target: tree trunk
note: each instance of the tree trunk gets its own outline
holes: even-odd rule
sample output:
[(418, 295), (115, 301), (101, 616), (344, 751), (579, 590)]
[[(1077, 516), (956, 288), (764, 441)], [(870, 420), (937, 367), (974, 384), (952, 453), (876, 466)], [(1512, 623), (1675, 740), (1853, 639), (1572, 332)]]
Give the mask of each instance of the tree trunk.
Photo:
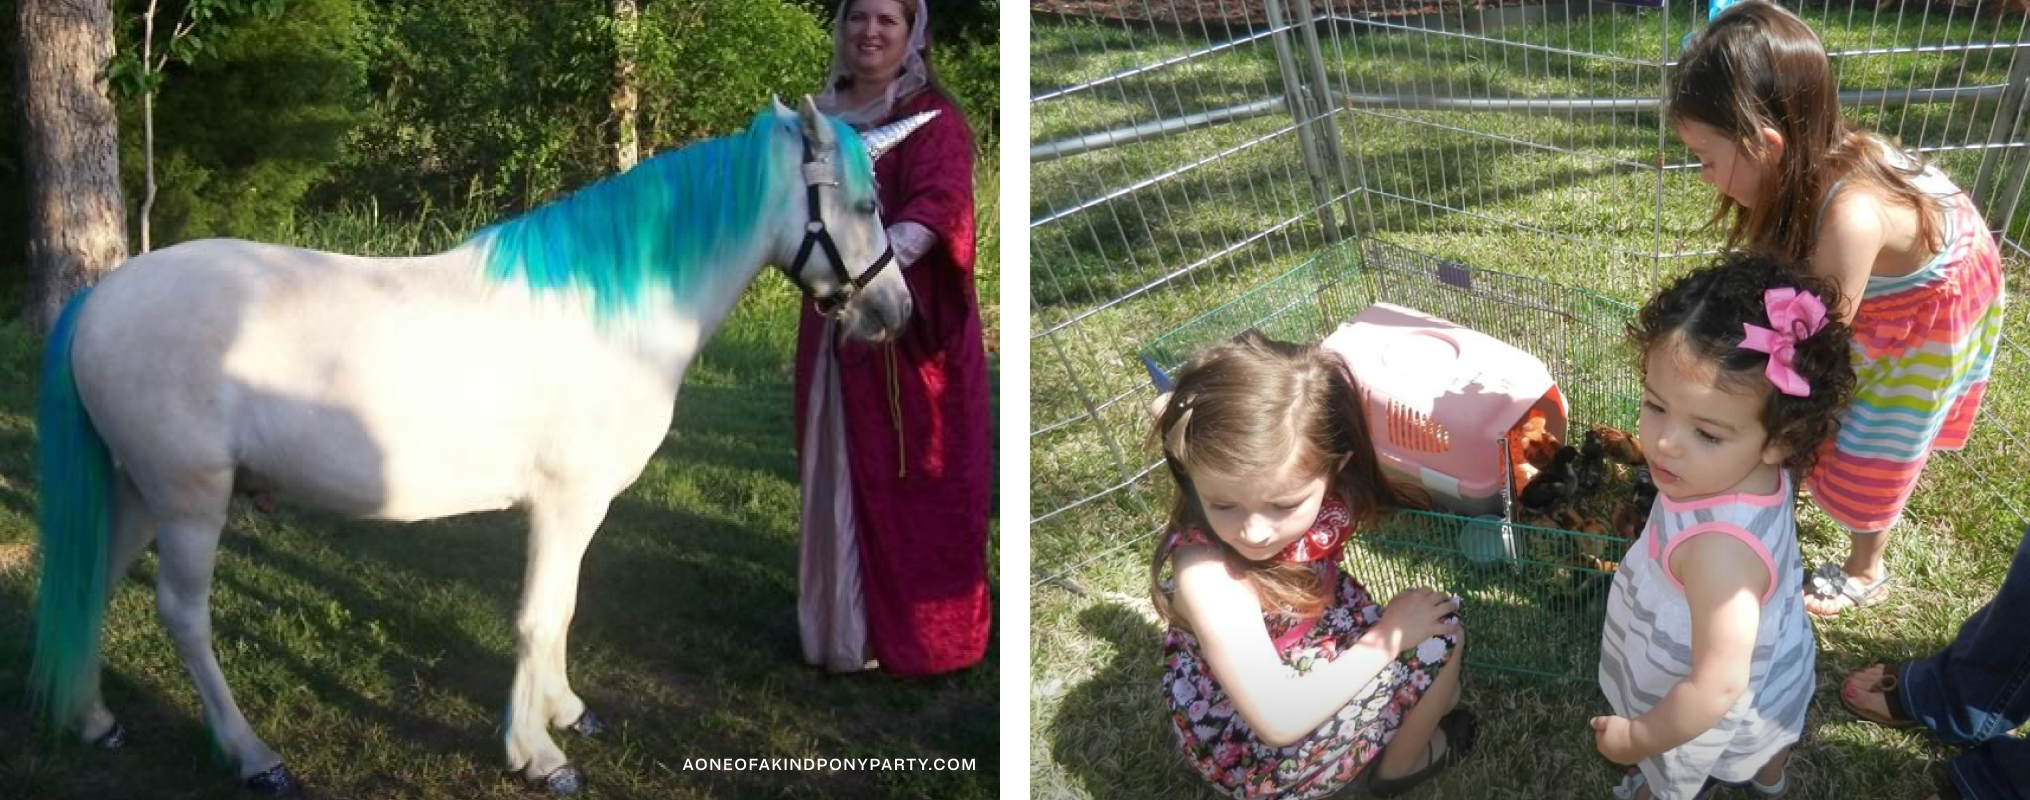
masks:
[(612, 9), (614, 19), (616, 54), (610, 103), (615, 118), (616, 132), (615, 164), (616, 172), (625, 172), (638, 161), (636, 50), (638, 23), (638, 5), (636, 0), (613, 0)]
[(145, 165), (144, 196), (139, 213), (140, 253), (145, 254), (151, 251), (151, 224), (152, 212), (157, 195), (157, 186), (155, 177), (153, 107), (153, 91), (149, 90), (143, 95), (144, 117), (144, 157)]
[[(145, 179), (144, 184), (144, 195), (139, 214), (140, 253), (145, 254), (151, 251), (151, 225), (152, 211), (157, 195), (155, 176), (153, 104), (154, 85), (151, 81), (144, 90), (143, 101)], [(143, 51), (141, 63), (145, 69), (154, 65), (152, 48), (153, 26), (157, 4), (156, 0), (151, 0), (144, 16), (144, 34), (142, 42)]]
[(113, 54), (113, 16), (109, 1), (21, 0), (19, 11), (18, 88), (23, 110), (23, 146), (28, 188), (28, 258), (34, 282), (29, 319), (44, 334), (53, 326), (65, 302), (77, 291), (92, 284), (116, 266), (126, 255), (124, 204), (119, 178), (117, 122), (108, 91), (107, 68)]

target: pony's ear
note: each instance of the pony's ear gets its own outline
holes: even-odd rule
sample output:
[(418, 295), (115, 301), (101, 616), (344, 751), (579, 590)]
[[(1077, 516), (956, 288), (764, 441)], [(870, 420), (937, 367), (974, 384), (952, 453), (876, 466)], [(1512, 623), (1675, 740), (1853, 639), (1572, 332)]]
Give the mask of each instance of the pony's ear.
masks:
[(771, 93), (771, 108), (773, 114), (779, 123), (788, 124), (796, 121), (796, 112), (781, 102), (780, 97)]
[(837, 148), (837, 137), (836, 132), (825, 116), (818, 110), (812, 97), (805, 94), (801, 107), (802, 126), (805, 137), (815, 145), (814, 149), (823, 152), (829, 152)]

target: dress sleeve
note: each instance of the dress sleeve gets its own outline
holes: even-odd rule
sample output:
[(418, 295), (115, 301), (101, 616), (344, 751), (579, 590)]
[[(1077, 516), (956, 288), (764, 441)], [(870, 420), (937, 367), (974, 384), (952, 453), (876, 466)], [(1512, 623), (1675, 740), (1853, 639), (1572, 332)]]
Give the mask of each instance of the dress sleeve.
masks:
[(898, 264), (905, 269), (916, 263), (927, 252), (938, 244), (939, 236), (921, 224), (911, 221), (903, 221), (891, 225), (887, 228), (886, 233)]
[(938, 104), (945, 112), (910, 136), (896, 156), (903, 158), (898, 167), (898, 186), (904, 195), (895, 208), (884, 210), (885, 221), (891, 225), (904, 222), (916, 223), (933, 233), (959, 267), (970, 272), (974, 262), (975, 233), (973, 183), (974, 157), (972, 135), (957, 109), (945, 103)]

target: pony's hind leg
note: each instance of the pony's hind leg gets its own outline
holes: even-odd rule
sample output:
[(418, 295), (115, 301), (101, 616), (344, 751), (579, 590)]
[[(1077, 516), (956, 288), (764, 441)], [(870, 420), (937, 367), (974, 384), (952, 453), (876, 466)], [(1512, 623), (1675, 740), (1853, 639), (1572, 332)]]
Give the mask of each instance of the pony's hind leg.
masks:
[(588, 721), (584, 703), (570, 690), (565, 670), (564, 642), (575, 603), (580, 564), (587, 545), (606, 513), (609, 497), (541, 498), (531, 505), (532, 528), (522, 607), (518, 616), (517, 666), (510, 701), (505, 744), (510, 769), (518, 771), (527, 779), (545, 782), (554, 794), (574, 794), (582, 788), (583, 776), (567, 759), (548, 734), (548, 726), (575, 727)]
[(259, 740), (239, 710), (213, 650), (209, 598), (218, 545), (225, 520), (232, 477), (229, 470), (215, 475), (189, 478), (184, 487), (202, 483), (204, 496), (190, 500), (174, 511), (161, 508), (158, 549), (157, 606), (161, 618), (201, 698), (209, 730), (222, 753), (250, 789), (270, 794), (288, 794), (296, 787), (278, 755)]
[[(138, 558), (155, 536), (155, 522), (144, 501), (130, 478), (121, 472), (116, 479), (109, 545), (106, 554), (105, 602), (109, 605), (121, 582)], [(90, 711), (79, 731), (85, 740), (106, 749), (114, 749), (124, 745), (125, 733), (104, 703), (97, 672), (88, 690), (91, 698)]]

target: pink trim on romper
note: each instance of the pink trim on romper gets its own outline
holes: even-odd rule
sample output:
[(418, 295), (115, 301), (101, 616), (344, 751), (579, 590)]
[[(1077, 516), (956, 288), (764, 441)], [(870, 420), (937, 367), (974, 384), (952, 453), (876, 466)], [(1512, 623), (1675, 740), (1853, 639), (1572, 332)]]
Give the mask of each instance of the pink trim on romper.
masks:
[(1690, 527), (1681, 532), (1665, 547), (1659, 560), (1664, 572), (1674, 586), (1682, 593), (1684, 588), (1683, 583), (1671, 568), (1669, 558), (1676, 548), (1695, 536), (1710, 534), (1728, 535), (1738, 539), (1749, 545), (1762, 562), (1769, 573), (1768, 585), (1758, 604), (1766, 604), (1775, 591), (1777, 583), (1773, 558), (1763, 543), (1752, 534), (1737, 525), (1725, 522), (1710, 522)]
[(1666, 511), (1688, 511), (1701, 510), (1729, 504), (1738, 503), (1760, 508), (1772, 507), (1783, 501), (1789, 494), (1790, 481), (1787, 470), (1779, 469), (1779, 484), (1775, 492), (1765, 495), (1758, 495), (1747, 493), (1736, 493), (1716, 495), (1698, 500), (1681, 502), (1672, 500), (1668, 495), (1659, 492), (1658, 497)]

